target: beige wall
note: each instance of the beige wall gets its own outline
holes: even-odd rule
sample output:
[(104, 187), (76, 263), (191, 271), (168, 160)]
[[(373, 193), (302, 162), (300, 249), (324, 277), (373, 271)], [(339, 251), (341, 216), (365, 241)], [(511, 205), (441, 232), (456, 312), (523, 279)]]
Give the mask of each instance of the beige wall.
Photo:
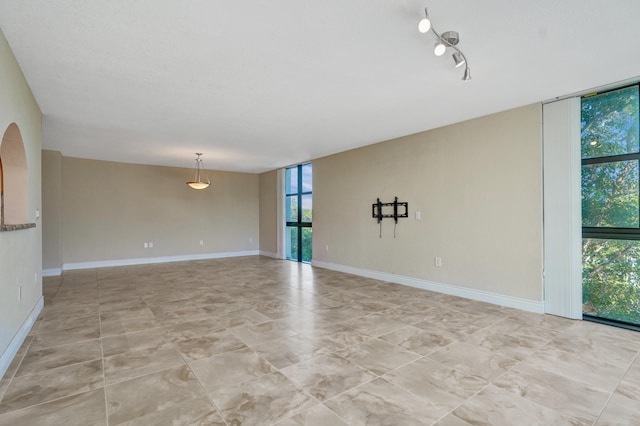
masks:
[[(313, 260), (399, 275), (537, 301), (542, 300), (542, 223), (541, 106), (536, 104), (314, 160)], [(377, 221), (371, 217), (371, 206), (379, 196), (382, 202), (393, 201), (394, 196), (409, 203), (409, 218), (399, 220), (396, 239), (393, 235), (393, 219), (384, 219), (381, 239)], [(442, 257), (442, 267), (434, 267), (435, 256)], [(416, 220), (415, 211), (421, 211), (422, 220)]]
[(43, 240), (42, 261), (43, 269), (56, 269), (61, 267), (62, 263), (62, 242), (60, 233), (62, 220), (62, 207), (61, 203), (62, 187), (62, 157), (60, 152), (54, 151), (42, 150), (42, 226)]
[[(0, 135), (4, 133), (11, 123), (16, 123), (22, 136), (28, 168), (28, 204), (27, 221), (36, 223), (36, 228), (6, 232), (0, 232), (0, 361), (5, 360), (13, 348), (9, 346), (28, 319), (30, 314), (37, 305), (42, 296), (41, 263), (42, 226), (39, 219), (35, 219), (35, 210), (40, 209), (41, 201), (41, 112), (2, 33), (0, 33)], [(0, 362), (0, 374), (6, 366)], [(20, 287), (22, 287), (20, 301), (18, 297)]]
[[(256, 174), (207, 171), (212, 183), (210, 189), (199, 191), (190, 189), (185, 183), (193, 173), (190, 169), (130, 164), (62, 157), (61, 162), (61, 222), (59, 234), (62, 245), (61, 263), (65, 265), (82, 262), (94, 262), (157, 257), (256, 251), (259, 246), (259, 180)], [(47, 234), (45, 248), (56, 247)], [(46, 155), (43, 160), (55, 162), (55, 155)], [(153, 242), (154, 248), (143, 248), (144, 242)], [(45, 170), (56, 166), (46, 164)], [(45, 259), (49, 259), (50, 253), (44, 253)], [(200, 246), (200, 240), (204, 240), (204, 246)], [(54, 208), (48, 204), (44, 208)]]
[(276, 255), (278, 250), (277, 243), (277, 192), (276, 188), (277, 180), (277, 171), (274, 170), (260, 175), (260, 203), (259, 207), (260, 215), (260, 250), (271, 255)]

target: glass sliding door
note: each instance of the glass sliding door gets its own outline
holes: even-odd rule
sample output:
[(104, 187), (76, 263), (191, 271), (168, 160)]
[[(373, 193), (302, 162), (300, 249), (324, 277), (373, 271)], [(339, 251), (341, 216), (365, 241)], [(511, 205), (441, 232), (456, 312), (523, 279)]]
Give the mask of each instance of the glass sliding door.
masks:
[(631, 327), (640, 325), (640, 135), (639, 88), (637, 84), (629, 87), (583, 97), (581, 105), (582, 202), (583, 313), (586, 319), (604, 320)]
[(312, 164), (308, 163), (286, 169), (285, 177), (286, 241), (285, 254), (287, 259), (309, 263), (312, 259)]

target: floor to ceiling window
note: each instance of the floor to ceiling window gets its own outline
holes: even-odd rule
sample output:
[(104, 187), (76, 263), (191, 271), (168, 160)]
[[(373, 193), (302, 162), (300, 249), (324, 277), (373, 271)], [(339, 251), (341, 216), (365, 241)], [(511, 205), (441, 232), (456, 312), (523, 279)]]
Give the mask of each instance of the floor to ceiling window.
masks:
[(586, 318), (617, 322), (622, 325), (640, 325), (640, 138), (639, 85), (634, 85), (602, 93), (583, 97), (581, 103), (582, 203), (583, 312)]
[(287, 259), (303, 262), (311, 262), (312, 258), (312, 164), (308, 163), (286, 169), (285, 178), (286, 234), (286, 239), (285, 254)]

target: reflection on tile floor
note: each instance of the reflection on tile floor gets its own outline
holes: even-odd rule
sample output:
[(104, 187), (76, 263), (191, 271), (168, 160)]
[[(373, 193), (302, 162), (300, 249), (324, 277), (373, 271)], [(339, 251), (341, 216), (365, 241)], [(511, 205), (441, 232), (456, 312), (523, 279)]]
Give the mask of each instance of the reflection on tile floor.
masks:
[(240, 258), (70, 271), (59, 277), (44, 279), (45, 308), (4, 377), (0, 381), (0, 425), (195, 425), (434, 425), (447, 426), (482, 425), (640, 425), (640, 333), (545, 315), (539, 315), (289, 262), (260, 257)]

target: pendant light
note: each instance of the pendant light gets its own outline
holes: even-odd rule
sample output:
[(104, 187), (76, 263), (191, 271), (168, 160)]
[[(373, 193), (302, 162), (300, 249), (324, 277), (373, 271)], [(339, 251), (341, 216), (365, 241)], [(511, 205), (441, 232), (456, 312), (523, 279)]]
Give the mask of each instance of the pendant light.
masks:
[[(202, 165), (202, 158), (201, 160), (202, 153), (195, 153), (197, 156), (196, 160), (196, 165), (194, 171), (194, 176), (192, 180), (186, 183), (193, 189), (199, 190), (208, 188), (211, 183)], [(204, 174), (204, 181), (202, 178), (201, 174)]]

